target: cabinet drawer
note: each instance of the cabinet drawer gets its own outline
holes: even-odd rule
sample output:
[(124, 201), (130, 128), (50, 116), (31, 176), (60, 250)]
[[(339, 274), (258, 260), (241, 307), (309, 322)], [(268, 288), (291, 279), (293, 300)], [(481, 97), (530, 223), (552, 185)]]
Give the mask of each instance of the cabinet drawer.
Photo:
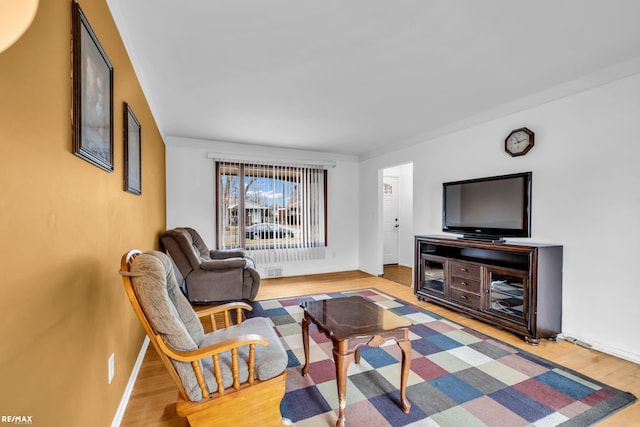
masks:
[(468, 277), (475, 279), (480, 280), (480, 266), (478, 265), (460, 262), (450, 262), (450, 272), (452, 276)]
[(467, 292), (457, 289), (452, 288), (450, 291), (451, 300), (460, 303), (479, 309), (481, 306), (481, 295)]
[(464, 277), (454, 276), (450, 276), (450, 284), (451, 288), (456, 288), (460, 290), (465, 292), (474, 293), (479, 295), (481, 292), (481, 284), (480, 280), (473, 279)]

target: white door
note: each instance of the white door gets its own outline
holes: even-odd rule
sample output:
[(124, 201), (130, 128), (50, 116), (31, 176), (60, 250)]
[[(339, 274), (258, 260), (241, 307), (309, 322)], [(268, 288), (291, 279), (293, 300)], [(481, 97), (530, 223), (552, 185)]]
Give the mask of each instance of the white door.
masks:
[(383, 176), (383, 264), (398, 264), (399, 258), (399, 177)]

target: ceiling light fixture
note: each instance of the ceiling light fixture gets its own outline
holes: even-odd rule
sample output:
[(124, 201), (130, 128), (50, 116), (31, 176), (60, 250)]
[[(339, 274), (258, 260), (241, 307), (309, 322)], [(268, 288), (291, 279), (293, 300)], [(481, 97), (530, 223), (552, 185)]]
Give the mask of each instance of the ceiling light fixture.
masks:
[(38, 6), (38, 0), (0, 0), (0, 53), (7, 49), (17, 41), (30, 26), (35, 16)]

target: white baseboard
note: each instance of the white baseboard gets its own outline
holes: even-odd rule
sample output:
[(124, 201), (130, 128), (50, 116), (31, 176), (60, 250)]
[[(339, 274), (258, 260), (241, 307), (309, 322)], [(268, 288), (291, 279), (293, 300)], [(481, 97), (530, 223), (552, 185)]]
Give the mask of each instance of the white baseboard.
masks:
[(150, 341), (147, 335), (144, 340), (133, 368), (126, 387), (122, 397), (116, 413), (112, 422), (111, 427), (119, 427), (123, 417), (136, 381), (138, 375), (143, 362), (144, 357)]
[(627, 352), (614, 347), (609, 346), (604, 344), (600, 342), (586, 342), (586, 339), (574, 337), (571, 335), (566, 335), (562, 333), (558, 335), (559, 340), (560, 339), (590, 348), (609, 355), (635, 363), (640, 365), (640, 355)]
[(636, 354), (631, 353), (609, 346), (605, 345), (601, 343), (593, 343), (592, 348), (601, 352), (632, 362), (636, 364), (640, 364), (640, 356)]

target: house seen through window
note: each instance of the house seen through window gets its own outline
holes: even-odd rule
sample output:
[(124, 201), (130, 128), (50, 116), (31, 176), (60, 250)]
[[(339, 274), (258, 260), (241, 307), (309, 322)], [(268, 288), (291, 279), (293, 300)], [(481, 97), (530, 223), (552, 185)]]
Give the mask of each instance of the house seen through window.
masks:
[(304, 165), (251, 164), (233, 161), (216, 161), (217, 217), (218, 247), (224, 249), (243, 247), (263, 261), (274, 261), (286, 252), (295, 257), (301, 256), (295, 251), (307, 248), (323, 248), (326, 244), (326, 172), (324, 168)]

